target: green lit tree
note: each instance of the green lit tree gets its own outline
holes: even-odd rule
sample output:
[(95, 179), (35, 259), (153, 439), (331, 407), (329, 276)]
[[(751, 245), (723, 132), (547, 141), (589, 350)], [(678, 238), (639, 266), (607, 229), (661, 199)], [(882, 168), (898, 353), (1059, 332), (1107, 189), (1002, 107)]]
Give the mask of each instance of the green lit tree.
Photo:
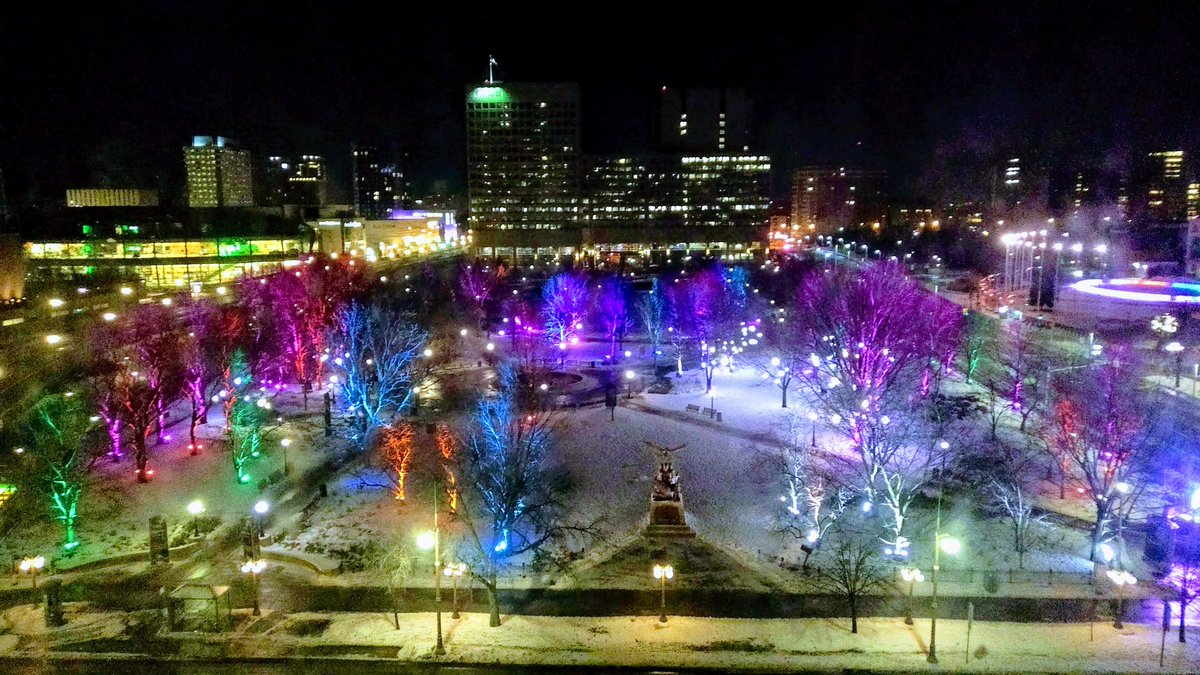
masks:
[(95, 457), (95, 445), (89, 437), (97, 427), (80, 397), (69, 393), (46, 395), (34, 406), (29, 423), (35, 463), (36, 477), (48, 497), (51, 515), (63, 528), (63, 545), (68, 551), (79, 545), (75, 529), (78, 516), (78, 507), (87, 471)]
[(233, 388), (227, 391), (227, 396), (232, 399), (229, 422), (230, 428), (229, 444), (237, 483), (250, 483), (250, 476), (247, 470), (247, 464), (261, 453), (263, 426), (266, 411), (271, 407), (265, 395), (257, 396), (260, 392), (253, 387), (253, 378), (245, 354), (239, 350), (233, 354), (230, 366), (230, 383)]

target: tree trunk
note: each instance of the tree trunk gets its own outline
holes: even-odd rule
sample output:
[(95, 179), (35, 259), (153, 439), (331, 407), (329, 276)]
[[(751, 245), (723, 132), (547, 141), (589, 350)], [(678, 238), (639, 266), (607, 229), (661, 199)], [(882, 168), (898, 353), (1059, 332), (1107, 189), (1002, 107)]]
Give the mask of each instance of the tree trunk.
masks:
[(785, 385), (781, 387), (782, 399), (782, 403), (781, 408), (787, 408), (787, 386)]
[(121, 429), (119, 420), (114, 419), (113, 421), (109, 422), (107, 430), (112, 448), (110, 454), (112, 462), (117, 463), (121, 456)]
[(488, 578), (484, 583), (485, 589), (487, 594), (489, 611), (489, 627), (497, 627), (501, 625), (500, 612), (499, 613), (497, 583), (496, 572), (494, 567), (488, 571)]
[(1180, 595), (1180, 619), (1178, 635), (1178, 643), (1186, 643), (1186, 615), (1188, 600), (1186, 591), (1181, 590)]
[(851, 616), (851, 634), (857, 634), (857, 599), (852, 596), (849, 601)]
[(1091, 550), (1089, 560), (1093, 562), (1095, 561), (1096, 552), (1100, 544), (1100, 540), (1103, 534), (1107, 511), (1107, 507), (1097, 503), (1096, 521), (1093, 527), (1091, 538)]
[(140, 483), (148, 483), (148, 477), (147, 473), (148, 455), (146, 440), (146, 433), (140, 430), (134, 434), (135, 456), (135, 461), (137, 469), (137, 481)]

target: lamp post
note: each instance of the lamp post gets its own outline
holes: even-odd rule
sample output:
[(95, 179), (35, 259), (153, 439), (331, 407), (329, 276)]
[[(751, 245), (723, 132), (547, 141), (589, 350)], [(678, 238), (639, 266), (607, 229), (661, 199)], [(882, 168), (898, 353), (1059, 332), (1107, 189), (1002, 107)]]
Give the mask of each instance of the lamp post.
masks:
[(818, 415), (814, 412), (810, 411), (807, 416), (811, 424), (811, 447), (815, 449), (817, 445), (816, 440), (816, 426)]
[(270, 509), (270, 504), (265, 500), (260, 500), (253, 505), (254, 517), (254, 521), (260, 537), (265, 536), (264, 520), (266, 515)]
[(908, 599), (906, 607), (906, 614), (904, 622), (907, 625), (913, 625), (913, 600), (915, 585), (916, 582), (924, 581), (925, 577), (919, 568), (901, 568), (900, 573), (903, 580), (908, 583)]
[(1177, 341), (1173, 341), (1164, 346), (1165, 351), (1175, 356), (1174, 373), (1174, 386), (1177, 390), (1180, 386), (1182, 362), (1182, 355), (1185, 349), (1183, 345)]
[(1126, 570), (1108, 570), (1107, 575), (1112, 582), (1116, 585), (1117, 593), (1117, 603), (1114, 620), (1113, 627), (1118, 630), (1123, 629), (1122, 617), (1124, 606), (1124, 587), (1127, 585), (1132, 585), (1136, 583), (1136, 578)]
[[(35, 557), (23, 559), (20, 563), (19, 568), (22, 573), (27, 573), (31, 575), (32, 587), (35, 592), (37, 589), (37, 576), (43, 568), (45, 564), (45, 557), (40, 555)], [(37, 604), (36, 595), (35, 597), (35, 608)]]
[(266, 561), (262, 559), (257, 560), (249, 560), (243, 563), (241, 567), (242, 572), (250, 576), (252, 582), (253, 594), (253, 603), (252, 616), (261, 616), (260, 603), (260, 586), (259, 577), (266, 567)]
[(187, 505), (187, 510), (191, 516), (193, 533), (196, 538), (200, 536), (199, 530), (198, 517), (205, 512), (205, 507), (202, 501), (198, 500), (194, 500)]
[(674, 568), (669, 564), (665, 565), (655, 564), (653, 568), (653, 575), (660, 583), (660, 614), (659, 621), (665, 624), (668, 620), (666, 612), (665, 593), (666, 582), (674, 577)]
[(422, 533), (418, 538), (418, 546), (423, 549), (432, 549), (434, 556), (435, 604), (436, 626), (436, 642), (434, 654), (438, 656), (446, 655), (442, 634), (441, 611), (441, 580), (440, 531), (438, 520), (437, 494), (438, 486), (434, 487), (434, 530)]
[(627, 392), (627, 399), (632, 399), (632, 391), (633, 381), (636, 375), (635, 371), (631, 369), (625, 371), (625, 376), (627, 383), (628, 387)]
[(457, 594), (459, 579), (464, 573), (466, 568), (465, 563), (461, 563), (446, 564), (443, 570), (444, 575), (451, 578), (453, 586), (452, 605), (452, 619), (459, 619), (460, 617), (458, 598)]
[[(940, 555), (943, 549), (949, 555), (957, 555), (961, 549), (961, 543), (954, 537), (942, 534), (940, 530), (941, 526), (942, 496), (944, 486), (939, 486), (935, 525), (934, 548), (934, 558), (931, 581), (931, 631), (927, 661), (932, 664), (938, 663), (936, 652), (936, 627), (938, 615), (938, 573), (940, 569)], [(946, 441), (942, 441), (938, 444), (944, 452), (950, 446)], [(943, 456), (943, 480), (944, 478), (944, 454)]]
[(291, 438), (285, 438), (280, 441), (280, 444), (283, 449), (283, 467), (284, 475), (286, 476), (291, 474), (291, 470), (288, 458), (288, 448), (291, 444)]

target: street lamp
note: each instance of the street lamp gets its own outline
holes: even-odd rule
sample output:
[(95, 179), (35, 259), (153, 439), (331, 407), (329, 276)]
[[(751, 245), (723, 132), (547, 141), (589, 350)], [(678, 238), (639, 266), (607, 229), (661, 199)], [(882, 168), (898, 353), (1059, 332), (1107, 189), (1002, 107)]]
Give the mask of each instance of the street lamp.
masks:
[(198, 517), (205, 512), (205, 507), (202, 501), (198, 500), (194, 500), (187, 505), (187, 510), (191, 516), (192, 520), (192, 528), (195, 536), (198, 537), (200, 536), (199, 530)]
[(285, 477), (291, 473), (287, 450), (291, 443), (291, 438), (285, 438), (280, 441), (280, 444), (283, 449), (283, 469)]
[(253, 594), (253, 603), (252, 616), (261, 616), (260, 603), (260, 586), (259, 577), (265, 569), (266, 565), (266, 560), (258, 559), (260, 560), (249, 560), (243, 563), (241, 567), (242, 572), (250, 576), (252, 582)]
[(265, 515), (269, 512), (270, 506), (268, 502), (264, 500), (260, 500), (254, 504), (253, 509), (255, 516), (255, 523), (260, 537), (265, 535), (264, 524)]
[(444, 575), (451, 578), (453, 586), (452, 605), (452, 619), (459, 619), (460, 617), (458, 598), (457, 594), (458, 584), (458, 580), (464, 573), (466, 568), (465, 564), (460, 562), (445, 565), (443, 571)]
[(1122, 617), (1124, 606), (1124, 587), (1127, 585), (1132, 585), (1136, 583), (1136, 578), (1126, 570), (1108, 570), (1106, 574), (1112, 582), (1116, 585), (1117, 591), (1117, 604), (1113, 626), (1117, 630), (1123, 629)]
[(811, 447), (816, 449), (816, 424), (819, 416), (814, 412), (810, 411), (807, 416), (811, 424)]
[(908, 599), (904, 624), (913, 625), (913, 599), (915, 583), (924, 581), (925, 577), (919, 568), (901, 568), (900, 573), (903, 580), (908, 583)]
[(627, 381), (628, 388), (627, 395), (627, 399), (632, 399), (632, 391), (633, 381), (636, 375), (634, 370), (630, 369), (625, 371), (625, 377)]
[(1164, 346), (1163, 350), (1175, 356), (1174, 381), (1174, 387), (1178, 389), (1180, 384), (1182, 361), (1182, 354), (1185, 349), (1183, 345), (1177, 341), (1173, 341)]
[(440, 529), (438, 523), (437, 486), (434, 488), (434, 530), (422, 532), (418, 537), (417, 541), (418, 547), (424, 550), (433, 550), (434, 562), (433, 570), (435, 585), (436, 642), (434, 654), (438, 656), (446, 655), (442, 634), (441, 611), (441, 569), (442, 565), (440, 553)]
[(674, 577), (674, 569), (670, 564), (665, 565), (655, 564), (653, 568), (653, 574), (654, 578), (660, 581), (660, 614), (659, 621), (665, 623), (668, 621), (666, 612), (665, 595), (666, 582)]
[(27, 573), (31, 575), (32, 585), (33, 590), (37, 591), (37, 575), (43, 568), (45, 564), (45, 557), (40, 555), (33, 558), (25, 558), (19, 563), (19, 568), (22, 573)]

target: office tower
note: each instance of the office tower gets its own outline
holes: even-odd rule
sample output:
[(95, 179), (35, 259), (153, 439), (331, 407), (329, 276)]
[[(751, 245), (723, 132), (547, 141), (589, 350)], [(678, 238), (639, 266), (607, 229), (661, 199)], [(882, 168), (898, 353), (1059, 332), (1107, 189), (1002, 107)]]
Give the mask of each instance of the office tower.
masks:
[(793, 172), (791, 189), (792, 221), (804, 233), (826, 234), (859, 228), (869, 228), (878, 232), (886, 223), (886, 172), (839, 167), (804, 167)]
[(1200, 183), (1189, 183), (1187, 190), (1187, 219), (1190, 221), (1200, 218)]
[(385, 152), (375, 145), (359, 144), (352, 147), (355, 214), (363, 218), (386, 218), (392, 209), (408, 207), (410, 198), (406, 180), (407, 173), (402, 163), (403, 155), (397, 158), (396, 153)]
[[(767, 156), (741, 154), (698, 156), (657, 154), (644, 156), (590, 156), (585, 159), (584, 187), (586, 224), (591, 228), (646, 228), (650, 231), (671, 227), (703, 228), (708, 227), (725, 227), (745, 230), (740, 236), (733, 230), (721, 234), (735, 241), (750, 241), (766, 224), (768, 219), (770, 160)], [(705, 240), (704, 230), (696, 229), (696, 240)]]
[(66, 190), (66, 202), (68, 207), (151, 207), (158, 206), (158, 194), (156, 190), (150, 189), (83, 188)]
[(1185, 153), (1180, 150), (1150, 152), (1142, 172), (1144, 199), (1143, 217), (1148, 221), (1160, 223), (1179, 223), (1188, 220), (1188, 185), (1185, 174)]
[(580, 221), (580, 114), (578, 85), (564, 83), (490, 83), (468, 87), (466, 93), (467, 159), (470, 224), (480, 241), (510, 239), (494, 233), (509, 230), (565, 230), (578, 228)]
[(679, 88), (663, 87), (660, 96), (659, 127), (659, 143), (662, 150), (701, 153), (742, 153), (749, 149), (749, 131), (750, 105), (742, 88)]
[(292, 165), (287, 175), (287, 203), (305, 206), (324, 206), (328, 200), (328, 181), (326, 167), (322, 157), (318, 155), (302, 155), (299, 160)]
[(293, 163), (279, 156), (268, 156), (260, 166), (255, 193), (257, 205), (269, 207), (281, 207), (288, 203), (288, 177)]
[(191, 146), (183, 148), (184, 160), (187, 173), (188, 205), (194, 208), (229, 207), (253, 206), (251, 161), (248, 151), (239, 149), (233, 140), (218, 136), (195, 136)]

